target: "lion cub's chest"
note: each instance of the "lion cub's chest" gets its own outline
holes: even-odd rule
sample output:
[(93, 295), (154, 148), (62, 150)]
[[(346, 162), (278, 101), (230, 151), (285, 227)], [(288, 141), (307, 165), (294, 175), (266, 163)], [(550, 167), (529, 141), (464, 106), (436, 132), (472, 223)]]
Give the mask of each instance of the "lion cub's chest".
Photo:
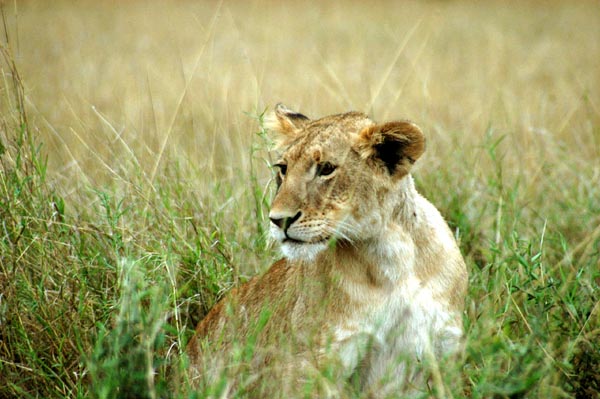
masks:
[(416, 330), (434, 318), (444, 317), (444, 311), (435, 301), (432, 291), (426, 287), (415, 277), (409, 277), (397, 286), (384, 288), (376, 291), (371, 289), (369, 293), (364, 295), (369, 297), (367, 301), (361, 303), (353, 302), (346, 314), (348, 318), (344, 324), (352, 324), (361, 333), (369, 333), (381, 343), (389, 340), (390, 336), (412, 330)]
[(378, 263), (368, 261), (363, 257), (352, 257), (353, 264), (338, 280), (340, 289), (343, 293), (340, 303), (343, 316), (333, 329), (335, 339), (339, 344), (339, 355), (342, 362), (348, 370), (352, 370), (368, 355), (370, 367), (381, 367), (376, 363), (385, 363), (392, 359), (404, 356), (420, 359), (425, 351), (430, 348), (433, 331), (441, 328), (452, 316), (444, 305), (436, 299), (433, 290), (417, 277), (414, 271), (415, 263), (415, 250), (413, 242), (398, 231), (391, 231), (389, 237), (393, 239), (392, 245), (372, 249), (377, 252)]

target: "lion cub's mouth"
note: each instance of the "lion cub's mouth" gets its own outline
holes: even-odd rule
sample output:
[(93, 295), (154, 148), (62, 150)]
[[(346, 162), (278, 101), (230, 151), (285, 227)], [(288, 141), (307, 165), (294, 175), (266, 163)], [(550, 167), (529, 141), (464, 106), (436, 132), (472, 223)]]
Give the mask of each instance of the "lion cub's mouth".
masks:
[(302, 244), (306, 243), (305, 242), (300, 240), (298, 240), (291, 238), (287, 238), (287, 237), (283, 239), (282, 243)]
[(295, 239), (287, 236), (282, 240), (282, 243), (293, 244), (298, 245), (313, 244), (317, 244), (326, 243), (331, 239), (328, 237), (323, 239), (319, 239), (312, 241), (307, 241)]

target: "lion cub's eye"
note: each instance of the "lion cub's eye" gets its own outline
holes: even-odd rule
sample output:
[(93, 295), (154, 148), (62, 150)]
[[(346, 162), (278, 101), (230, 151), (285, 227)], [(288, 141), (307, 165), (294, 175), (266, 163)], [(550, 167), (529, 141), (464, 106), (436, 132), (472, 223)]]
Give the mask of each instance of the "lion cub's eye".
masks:
[(285, 176), (285, 175), (287, 171), (287, 165), (285, 164), (279, 163), (281, 164), (277, 164), (274, 166), (278, 168), (281, 175)]
[(316, 175), (319, 176), (326, 176), (330, 175), (335, 171), (336, 167), (336, 166), (328, 162), (323, 162), (325, 163), (321, 163), (317, 164)]

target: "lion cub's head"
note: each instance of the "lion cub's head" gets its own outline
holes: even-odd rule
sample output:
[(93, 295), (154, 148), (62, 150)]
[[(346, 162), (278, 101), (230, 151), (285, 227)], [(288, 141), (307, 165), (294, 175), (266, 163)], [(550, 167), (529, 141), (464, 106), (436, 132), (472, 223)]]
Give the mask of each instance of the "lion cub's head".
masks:
[(424, 152), (424, 136), (417, 126), (407, 121), (399, 121), (377, 124), (361, 113), (353, 112), (329, 116), (313, 120), (278, 103), (272, 116), (266, 119), (266, 127), (274, 133), (280, 157), (276, 163), (278, 189), (270, 210), (271, 235), (281, 243), (283, 254), (289, 258), (313, 259), (332, 242), (357, 244), (363, 241), (375, 239), (403, 199), (403, 195), (399, 187), (413, 164)]

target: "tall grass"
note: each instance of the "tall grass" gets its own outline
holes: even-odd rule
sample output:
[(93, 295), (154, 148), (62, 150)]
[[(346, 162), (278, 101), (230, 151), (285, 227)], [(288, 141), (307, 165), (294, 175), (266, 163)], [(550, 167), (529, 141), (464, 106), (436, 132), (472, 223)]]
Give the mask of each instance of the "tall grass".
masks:
[(186, 385), (184, 347), (196, 323), (231, 287), (264, 270), (278, 255), (266, 242), (265, 215), (269, 199), (268, 144), (257, 123), (265, 109), (281, 100), (313, 117), (353, 109), (369, 112), (376, 119), (411, 118), (426, 131), (428, 149), (414, 172), (420, 191), (444, 213), (458, 237), (470, 271), (470, 288), (465, 311), (466, 349), (464, 365), (449, 366), (443, 376), (447, 397), (598, 397), (600, 390), (600, 140), (600, 17), (594, 3), (424, 2), (381, 2), (275, 3), (257, 2), (190, 2), (30, 1), (5, 4), (0, 83), (0, 397), (194, 397)]

